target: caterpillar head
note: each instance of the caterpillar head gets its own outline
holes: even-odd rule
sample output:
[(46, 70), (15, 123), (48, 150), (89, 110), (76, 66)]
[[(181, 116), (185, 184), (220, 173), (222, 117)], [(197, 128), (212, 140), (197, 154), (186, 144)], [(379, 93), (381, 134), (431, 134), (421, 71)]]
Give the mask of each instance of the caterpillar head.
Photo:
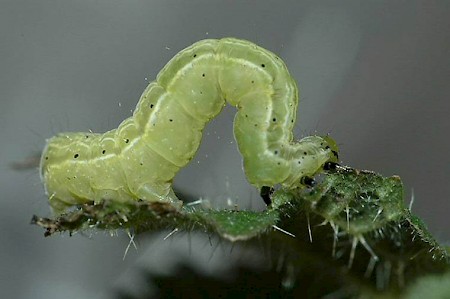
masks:
[(329, 161), (326, 162), (338, 163), (339, 161), (339, 149), (335, 140), (328, 135), (325, 136), (322, 136), (322, 137), (326, 144), (325, 147), (325, 148), (329, 147), (328, 148), (331, 152), (332, 156), (331, 154)]
[(289, 159), (290, 167), (289, 173), (285, 180), (282, 184), (289, 188), (294, 188), (308, 186), (312, 184), (306, 183), (305, 178), (312, 178), (317, 174), (323, 171), (325, 166), (328, 164), (336, 164), (338, 161), (338, 148), (336, 143), (330, 136), (308, 136), (293, 144), (294, 151), (290, 153)]
[(335, 168), (339, 160), (338, 155), (339, 150), (336, 141), (327, 135), (325, 136), (312, 136), (307, 138), (311, 139), (312, 143), (316, 142), (316, 145), (319, 145), (316, 157), (314, 158), (318, 164), (315, 164), (316, 168), (314, 171), (312, 166), (311, 171), (305, 175), (300, 178), (300, 185), (309, 187), (313, 187), (316, 183), (312, 175), (319, 173), (323, 170), (330, 170)]

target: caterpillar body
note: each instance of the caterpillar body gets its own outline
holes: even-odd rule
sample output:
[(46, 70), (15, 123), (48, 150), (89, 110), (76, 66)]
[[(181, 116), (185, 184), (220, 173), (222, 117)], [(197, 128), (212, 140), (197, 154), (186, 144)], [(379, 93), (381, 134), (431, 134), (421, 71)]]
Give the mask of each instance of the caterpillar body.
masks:
[(302, 187), (301, 178), (313, 175), (320, 171), (326, 162), (337, 162), (337, 145), (330, 137), (310, 136), (293, 143), (292, 129), (295, 123), (298, 98), (298, 90), (283, 61), (276, 55), (250, 42), (233, 38), (202, 40), (181, 51), (171, 59), (144, 91), (131, 117), (123, 121), (117, 128), (103, 134), (89, 133), (62, 133), (49, 139), (41, 157), (40, 171), (50, 205), (55, 213), (61, 213), (75, 205), (88, 202), (98, 202), (105, 199), (125, 202), (138, 200), (151, 201), (166, 201), (180, 208), (182, 203), (175, 195), (171, 187), (173, 179), (177, 172), (193, 158), (199, 146), (205, 125), (220, 112), (226, 103), (238, 108), (234, 121), (234, 135), (243, 158), (244, 169), (249, 182), (258, 188), (280, 184), (288, 188)]

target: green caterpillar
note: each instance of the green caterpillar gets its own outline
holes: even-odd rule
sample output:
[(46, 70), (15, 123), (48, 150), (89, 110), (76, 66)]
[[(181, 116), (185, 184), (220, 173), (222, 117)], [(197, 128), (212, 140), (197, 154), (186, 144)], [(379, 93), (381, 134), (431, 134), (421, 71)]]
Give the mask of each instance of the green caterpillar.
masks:
[(209, 39), (200, 41), (181, 51), (161, 70), (154, 82), (150, 83), (143, 93), (132, 116), (121, 123), (119, 127), (103, 134), (89, 133), (62, 133), (48, 140), (41, 159), (40, 172), (51, 207), (55, 213), (61, 213), (75, 205), (88, 202), (98, 202), (104, 199), (126, 202), (139, 200), (169, 202), (178, 207), (182, 204), (172, 190), (172, 181), (177, 172), (193, 158), (199, 146), (205, 125), (220, 112), (227, 102), (238, 109), (234, 122), (234, 134), (243, 158), (244, 169), (249, 182), (258, 188), (280, 184), (285, 187), (292, 188), (302, 187), (301, 178), (314, 175), (328, 162), (337, 162), (337, 145), (330, 137), (310, 136), (293, 143), (292, 129), (295, 123), (298, 100), (298, 90), (283, 61), (274, 54), (250, 42), (233, 38), (218, 39)]

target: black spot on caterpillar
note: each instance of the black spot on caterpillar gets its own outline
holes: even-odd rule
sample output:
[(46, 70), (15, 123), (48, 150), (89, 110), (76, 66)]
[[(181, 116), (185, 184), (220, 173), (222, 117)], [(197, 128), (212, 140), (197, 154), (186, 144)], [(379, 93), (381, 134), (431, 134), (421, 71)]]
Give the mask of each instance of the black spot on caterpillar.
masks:
[(292, 129), (295, 121), (298, 98), (298, 90), (283, 61), (274, 54), (250, 42), (231, 38), (217, 40), (212, 39), (200, 41), (183, 50), (171, 59), (144, 91), (132, 116), (121, 123), (119, 127), (103, 134), (89, 133), (62, 133), (48, 140), (42, 155), (40, 167), (41, 175), (51, 206), (55, 213), (61, 213), (73, 205), (106, 199), (125, 202), (138, 200), (151, 201), (167, 201), (180, 208), (182, 202), (177, 199), (171, 187), (172, 181), (177, 172), (193, 158), (199, 146), (205, 125), (220, 112), (226, 102), (238, 108), (234, 123), (234, 132), (243, 160), (245, 172), (249, 182), (259, 189), (280, 184), (288, 188), (302, 187), (302, 177), (310, 177), (320, 171), (327, 162), (337, 162), (337, 145), (330, 137), (309, 136), (293, 143)]

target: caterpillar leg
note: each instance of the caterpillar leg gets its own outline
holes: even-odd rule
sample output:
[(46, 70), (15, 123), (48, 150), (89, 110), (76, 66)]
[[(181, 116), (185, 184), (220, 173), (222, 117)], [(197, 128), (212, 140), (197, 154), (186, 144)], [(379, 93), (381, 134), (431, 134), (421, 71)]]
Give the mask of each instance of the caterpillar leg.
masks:
[(169, 202), (178, 209), (180, 209), (182, 205), (182, 201), (178, 199), (173, 190), (170, 186), (166, 186), (165, 184), (159, 185), (151, 184), (143, 184), (138, 190), (136, 196), (144, 201), (153, 202)]
[(302, 184), (308, 187), (314, 187), (316, 184), (316, 180), (315, 182), (314, 178), (307, 176), (303, 176), (300, 181), (301, 181)]
[(328, 161), (330, 162), (326, 162), (323, 166), (323, 169), (326, 171), (331, 171), (336, 170), (339, 165), (338, 163), (332, 162)]
[(271, 187), (267, 186), (263, 186), (260, 191), (260, 195), (268, 207), (272, 203), (271, 198), (272, 193), (273, 195), (274, 189)]

